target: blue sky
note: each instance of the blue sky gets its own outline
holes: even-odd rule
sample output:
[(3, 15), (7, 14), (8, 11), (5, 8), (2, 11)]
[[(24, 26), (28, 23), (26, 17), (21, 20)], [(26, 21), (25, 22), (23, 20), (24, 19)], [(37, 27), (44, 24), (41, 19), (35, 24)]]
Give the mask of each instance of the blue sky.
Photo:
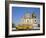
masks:
[(18, 24), (20, 22), (21, 16), (22, 16), (26, 13), (28, 13), (32, 14), (34, 12), (39, 19), (40, 19), (40, 8), (36, 8), (32, 7), (34, 8), (30, 7), (12, 7), (12, 22), (16, 24)]

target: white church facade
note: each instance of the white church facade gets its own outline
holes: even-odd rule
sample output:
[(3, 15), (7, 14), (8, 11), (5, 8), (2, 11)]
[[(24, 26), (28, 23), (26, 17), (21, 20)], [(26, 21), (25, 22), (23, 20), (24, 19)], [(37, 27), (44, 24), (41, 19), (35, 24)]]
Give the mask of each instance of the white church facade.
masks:
[(25, 24), (26, 25), (27, 24), (33, 26), (32, 30), (33, 29), (41, 29), (38, 27), (38, 23), (39, 19), (36, 18), (38, 17), (34, 14), (36, 13), (29, 14), (31, 13), (27, 13), (20, 19), (22, 19), (21, 24)]

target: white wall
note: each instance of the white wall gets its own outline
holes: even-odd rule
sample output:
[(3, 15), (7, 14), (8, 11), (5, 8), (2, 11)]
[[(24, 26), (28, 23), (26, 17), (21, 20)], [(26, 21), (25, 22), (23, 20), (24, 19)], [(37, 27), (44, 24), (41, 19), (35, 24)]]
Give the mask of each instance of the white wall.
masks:
[[(0, 0), (0, 38), (5, 38), (5, 0)], [(45, 36), (28, 36), (28, 37), (17, 37), (17, 38), (46, 38), (46, 35)], [(32, 2), (45, 2), (45, 0), (27, 0), (27, 1), (29, 1), (29, 2), (32, 1)], [(26, 0), (25, 1), (26, 1)], [(46, 18), (45, 18), (46, 19)], [(45, 21), (46, 21), (46, 20)], [(45, 27), (46, 27), (46, 26)]]
[(0, 38), (3, 38), (5, 35), (5, 1), (4, 0), (0, 0)]

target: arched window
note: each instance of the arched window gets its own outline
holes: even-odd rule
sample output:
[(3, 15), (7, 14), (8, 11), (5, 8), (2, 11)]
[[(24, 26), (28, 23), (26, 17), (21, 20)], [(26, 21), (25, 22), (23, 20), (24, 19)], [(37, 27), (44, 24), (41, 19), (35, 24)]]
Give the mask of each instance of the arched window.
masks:
[(28, 22), (26, 23), (30, 23), (30, 19), (25, 20)]
[(35, 25), (37, 22), (36, 18), (34, 21)]

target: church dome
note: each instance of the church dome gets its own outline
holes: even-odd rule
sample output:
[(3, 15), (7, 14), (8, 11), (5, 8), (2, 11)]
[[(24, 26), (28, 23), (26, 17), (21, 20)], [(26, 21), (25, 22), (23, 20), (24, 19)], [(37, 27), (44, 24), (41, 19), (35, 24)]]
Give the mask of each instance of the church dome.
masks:
[(29, 13), (25, 13), (24, 18), (31, 18), (31, 14)]

